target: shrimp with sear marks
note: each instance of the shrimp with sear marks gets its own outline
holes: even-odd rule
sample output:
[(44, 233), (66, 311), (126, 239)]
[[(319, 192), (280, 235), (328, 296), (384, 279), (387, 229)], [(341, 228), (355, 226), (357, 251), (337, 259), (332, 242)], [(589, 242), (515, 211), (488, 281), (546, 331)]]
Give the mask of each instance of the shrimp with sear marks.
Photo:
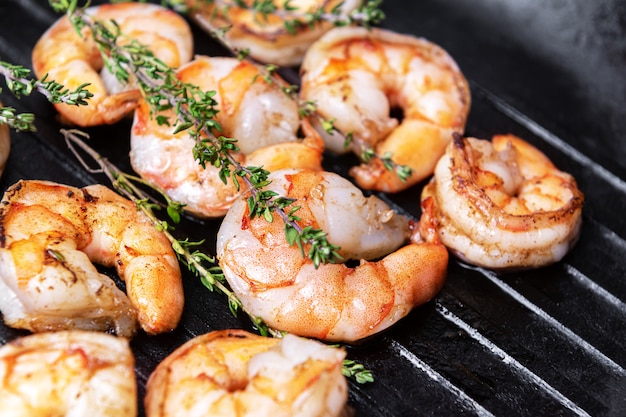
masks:
[[(269, 171), (284, 168), (300, 168), (321, 169), (323, 141), (306, 119), (300, 120), (297, 103), (284, 93), (277, 82), (268, 82), (261, 76), (257, 67), (251, 63), (233, 58), (197, 56), (194, 60), (177, 71), (177, 75), (182, 82), (194, 84), (204, 91), (215, 91), (214, 98), (220, 109), (215, 118), (222, 128), (214, 134), (236, 139), (237, 152), (232, 152), (241, 165), (260, 166)], [(163, 189), (170, 198), (186, 205), (185, 210), (199, 217), (222, 217), (240, 193), (239, 189), (230, 181), (224, 182), (219, 174), (220, 168), (209, 164), (203, 167), (194, 159), (193, 150), (196, 143), (185, 130), (173, 135), (173, 127), (159, 124), (152, 116), (148, 104), (144, 100), (135, 113), (131, 136), (131, 163), (135, 171), (145, 179)], [(300, 127), (305, 136), (301, 139), (297, 136)]]
[[(104, 64), (97, 43), (92, 39), (88, 29), (78, 34), (68, 17), (64, 16), (55, 22), (39, 39), (32, 51), (32, 61), (34, 72), (40, 78), (47, 74), (49, 79), (54, 80), (71, 90), (84, 84), (93, 95), (85, 106), (77, 106), (63, 103), (53, 104), (65, 122), (83, 127), (116, 123), (136, 108), (141, 97), (141, 93), (138, 88), (132, 85), (132, 79), (129, 86), (122, 85)], [(122, 34), (119, 39), (120, 43), (135, 40), (148, 47), (156, 57), (171, 67), (178, 67), (191, 60), (193, 51), (193, 40), (190, 28), (184, 19), (175, 12), (158, 5), (130, 2), (117, 4), (107, 4), (86, 8), (85, 14), (106, 24), (114, 20)]]
[(392, 210), (381, 200), (374, 196), (368, 198), (348, 180), (331, 172), (303, 170), (279, 170), (270, 175), (271, 184), (266, 188), (285, 198), (296, 199), (298, 223), (301, 227), (311, 226), (326, 231), (329, 243), (340, 246), (339, 255), (345, 260), (355, 260), (359, 263), (356, 267), (345, 263), (324, 263), (316, 267), (313, 261), (303, 255), (298, 247), (286, 241), (283, 221), (276, 220), (269, 222), (261, 217), (250, 218), (246, 198), (237, 200), (226, 216), (218, 232), (217, 257), (229, 284), (248, 311), (264, 320), (270, 327), (302, 336), (332, 341), (357, 341), (386, 329), (406, 315), (415, 307), (432, 299), (443, 286), (447, 270), (448, 252), (433, 233), (427, 233), (432, 226), (425, 217), (418, 226)]
[(241, 330), (221, 330), (194, 337), (177, 349), (158, 365), (149, 378), (146, 389), (145, 407), (147, 417), (192, 417), (196, 416), (257, 417), (337, 417), (342, 415), (347, 399), (347, 382), (342, 373), (342, 362), (345, 356), (344, 350), (288, 334), (281, 339), (260, 336)]
[[(328, 13), (332, 11), (337, 19), (346, 16), (359, 5), (359, 0), (306, 0), (274, 1), (272, 5), (276, 9), (271, 13), (263, 13), (250, 10), (258, 1), (246, 0), (241, 1), (242, 6), (232, 4), (227, 6), (219, 4), (219, 1), (185, 0), (190, 9), (190, 16), (203, 28), (211, 34), (222, 33), (226, 41), (232, 48), (246, 52), (257, 61), (280, 66), (295, 66), (300, 64), (306, 51), (313, 42), (333, 27), (333, 23), (322, 21), (311, 23), (304, 21), (305, 17), (323, 12)], [(285, 23), (291, 13), (299, 14), (298, 24), (293, 24), (290, 30)]]
[(572, 176), (557, 169), (543, 153), (527, 142), (514, 135), (495, 135), (491, 141), (456, 136), (437, 165), (433, 179), (423, 190), (422, 201), (431, 201), (438, 234), (442, 242), (457, 256), (468, 263), (498, 270), (510, 270), (541, 267), (561, 260), (577, 241), (581, 227), (584, 197)]
[[(123, 336), (133, 336), (138, 322), (146, 332), (152, 334), (170, 331), (176, 327), (181, 316), (184, 302), (181, 273), (177, 258), (166, 236), (155, 228), (151, 220), (130, 201), (101, 185), (92, 185), (81, 189), (45, 181), (30, 181), (22, 180), (10, 187), (3, 197), (0, 209), (0, 309), (7, 325), (36, 332), (78, 328), (91, 330), (112, 331)], [(128, 296), (121, 291), (110, 278), (98, 271), (91, 261), (109, 267), (115, 267), (119, 275), (125, 283)]]
[[(306, 54), (300, 71), (302, 80), (300, 94), (302, 100), (315, 102), (319, 116), (328, 121), (333, 121), (334, 126), (341, 134), (328, 132), (319, 128), (328, 149), (336, 153), (354, 152), (359, 156), (372, 148), (380, 158), (371, 158), (368, 162), (352, 168), (350, 173), (361, 188), (389, 192), (397, 192), (406, 189), (430, 176), (438, 159), (442, 155), (454, 132), (463, 133), (471, 102), (468, 83), (454, 60), (440, 47), (424, 39), (375, 28), (342, 27), (331, 30), (313, 44)], [(390, 157), (394, 164), (411, 168), (411, 175), (407, 178), (388, 168), (382, 158)], [(401, 120), (392, 116), (392, 110), (399, 108), (403, 112)], [(345, 141), (350, 134), (353, 140)]]
[(126, 339), (98, 332), (72, 330), (33, 334), (13, 340), (0, 348), (0, 417), (35, 417), (66, 416), (120, 417), (137, 417), (137, 391), (133, 355)]

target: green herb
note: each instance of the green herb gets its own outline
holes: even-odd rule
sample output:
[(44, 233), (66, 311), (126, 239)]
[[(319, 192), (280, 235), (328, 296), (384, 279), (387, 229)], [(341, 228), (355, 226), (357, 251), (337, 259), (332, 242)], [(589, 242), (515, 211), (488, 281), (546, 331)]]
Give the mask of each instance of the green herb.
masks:
[[(15, 65), (4, 61), (0, 61), (0, 73), (4, 78), (8, 90), (10, 91), (18, 98), (29, 95), (35, 91), (43, 95), (52, 103), (64, 103), (70, 105), (86, 105), (93, 94), (85, 88), (88, 84), (83, 84), (71, 91), (59, 83), (53, 80), (49, 80), (47, 74), (39, 80), (31, 78), (31, 71), (23, 66)], [(14, 108), (0, 106), (0, 123), (6, 124), (15, 129), (21, 131), (37, 131), (34, 122), (35, 118), (32, 113), (17, 113)]]
[[(268, 177), (270, 173), (261, 167), (247, 167), (240, 164), (233, 154), (239, 150), (234, 139), (219, 135), (221, 127), (214, 118), (218, 110), (214, 98), (215, 92), (203, 92), (198, 87), (181, 81), (176, 77), (175, 72), (161, 61), (146, 47), (135, 40), (126, 38), (122, 45), (117, 41), (124, 36), (115, 22), (101, 22), (93, 19), (77, 6), (77, 0), (48, 0), (59, 10), (73, 11), (69, 16), (78, 31), (86, 27), (90, 30), (93, 39), (101, 50), (105, 65), (122, 83), (134, 78), (147, 101), (156, 120), (162, 124), (172, 124), (175, 132), (186, 131), (195, 141), (193, 153), (195, 159), (204, 167), (209, 164), (219, 168), (219, 177), (225, 182), (230, 178), (238, 189), (242, 181), (249, 192), (248, 203), (255, 215), (261, 215), (270, 222), (276, 213), (291, 228), (302, 234), (303, 228), (289, 217), (282, 202), (277, 203), (272, 192), (263, 189), (269, 184)], [(313, 232), (306, 230), (299, 241), (311, 246), (308, 255), (317, 267), (321, 263), (335, 262), (337, 250), (328, 250), (333, 247), (326, 239), (326, 234), (317, 230)], [(162, 113), (168, 110), (174, 110), (175, 120), (170, 120)]]
[[(190, 242), (187, 238), (183, 240), (176, 239), (172, 234), (174, 227), (167, 222), (158, 218), (154, 211), (161, 209), (163, 204), (139, 187), (147, 187), (158, 193), (161, 198), (165, 200), (168, 216), (176, 225), (179, 221), (184, 205), (171, 200), (162, 189), (138, 177), (124, 173), (113, 164), (90, 147), (84, 142), (90, 137), (85, 133), (79, 130), (64, 130), (60, 130), (64, 136), (68, 147), (87, 171), (96, 174), (104, 174), (118, 192), (130, 200), (149, 217), (156, 229), (161, 231), (168, 239), (179, 260), (211, 291), (217, 291), (227, 296), (229, 309), (235, 317), (240, 310), (246, 314), (261, 335), (282, 338), (286, 333), (271, 328), (259, 317), (248, 311), (237, 297), (228, 287), (221, 269), (217, 264), (216, 258), (197, 249), (204, 241)], [(342, 365), (342, 373), (347, 377), (354, 378), (356, 382), (361, 384), (373, 381), (372, 374), (361, 365), (352, 360), (345, 359)], [(91, 167), (83, 158), (79, 150), (85, 153), (96, 162), (97, 168)], [(62, 261), (62, 256), (55, 252), (49, 254)]]

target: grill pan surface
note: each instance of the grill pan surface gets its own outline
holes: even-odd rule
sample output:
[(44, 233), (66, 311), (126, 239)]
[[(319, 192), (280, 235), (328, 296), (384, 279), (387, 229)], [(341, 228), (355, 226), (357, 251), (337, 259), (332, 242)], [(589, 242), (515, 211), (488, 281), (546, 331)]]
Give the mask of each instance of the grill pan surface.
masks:
[[(466, 0), (385, 0), (382, 7), (386, 14), (383, 27), (428, 38), (444, 47), (456, 60), (471, 84), (472, 106), (465, 133), (486, 139), (497, 133), (517, 133), (545, 152), (560, 168), (574, 175), (586, 198), (582, 233), (579, 243), (562, 262), (540, 270), (499, 275), (486, 270), (469, 267), (451, 258), (446, 286), (433, 301), (417, 309), (389, 331), (358, 346), (348, 347), (349, 357), (362, 363), (374, 373), (375, 383), (361, 385), (350, 382), (349, 404), (359, 416), (475, 415), (524, 416), (582, 415), (603, 416), (626, 416), (626, 136), (626, 3), (620, 0), (573, 1)], [(36, 114), (38, 131), (33, 134), (12, 132), (12, 150), (6, 171), (0, 182), (0, 192), (19, 179), (44, 179), (77, 186), (98, 182), (108, 185), (106, 178), (87, 173), (65, 147), (54, 108), (40, 95), (17, 100), (4, 88), (1, 98), (5, 105)], [(226, 328), (252, 329), (248, 321), (230, 315), (225, 298), (207, 290), (189, 273), (185, 277), (186, 308), (180, 327), (170, 334), (153, 337), (140, 334), (131, 342), (135, 357), (141, 404), (146, 380), (158, 362), (189, 338), (209, 331)], [(0, 60), (30, 67), (30, 51), (40, 35), (58, 17), (44, 0), (1, 0), (0, 5)], [(129, 120), (113, 126), (85, 130), (93, 136), (89, 144), (125, 171), (130, 171), (128, 156)], [(193, 239), (207, 238), (206, 251), (213, 253), (214, 237), (220, 221), (185, 220), (178, 230)], [(418, 217), (420, 186), (386, 198), (408, 214)], [(226, 52), (193, 24), (196, 54), (222, 55)], [(347, 175), (347, 161), (327, 154), (326, 168)], [(0, 325), (0, 344), (27, 333)], [(296, 70), (286, 70), (285, 76), (297, 81)]]

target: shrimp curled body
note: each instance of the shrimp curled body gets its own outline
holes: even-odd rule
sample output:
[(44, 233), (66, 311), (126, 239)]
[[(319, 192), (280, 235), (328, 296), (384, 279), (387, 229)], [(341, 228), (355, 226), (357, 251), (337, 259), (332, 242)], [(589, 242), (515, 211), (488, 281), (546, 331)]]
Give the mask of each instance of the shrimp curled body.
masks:
[(333, 417), (341, 414), (347, 399), (347, 383), (341, 371), (345, 354), (343, 350), (292, 335), (287, 335), (282, 339), (263, 337), (240, 330), (225, 330), (213, 332), (193, 338), (177, 349), (159, 364), (148, 380), (145, 404), (147, 417), (192, 417), (196, 416), (261, 417)]
[[(215, 118), (222, 128), (217, 134), (236, 139), (239, 152), (232, 152), (242, 165), (261, 166), (270, 171), (287, 167), (321, 169), (323, 142), (315, 130), (303, 122), (304, 139), (298, 139), (298, 130), (301, 125), (297, 104), (282, 91), (277, 83), (266, 82), (260, 75), (258, 69), (248, 62), (232, 58), (197, 56), (194, 60), (178, 70), (177, 75), (182, 81), (196, 85), (204, 91), (215, 91), (214, 98), (220, 109)], [(195, 142), (185, 130), (174, 135), (172, 126), (159, 125), (151, 116), (149, 106), (143, 101), (135, 113), (131, 136), (131, 164), (136, 172), (165, 191), (170, 198), (185, 205), (186, 210), (200, 217), (222, 217), (240, 192), (231, 181), (224, 183), (220, 177), (218, 168), (210, 164), (203, 168), (194, 158), (193, 153)]]
[(434, 214), (440, 240), (455, 254), (469, 263), (498, 270), (532, 268), (540, 267), (561, 260), (578, 239), (582, 220), (581, 216), (584, 197), (572, 176), (557, 169), (543, 153), (525, 141), (513, 135), (497, 135), (490, 141), (456, 136), (437, 165), (434, 177), (424, 189), (422, 196), (423, 201), (431, 199), (434, 207)]
[(137, 390), (134, 369), (134, 359), (127, 340), (103, 333), (73, 330), (28, 335), (12, 341), (0, 348), (0, 396), (2, 402), (0, 416), (13, 417), (82, 416), (105, 417), (135, 417), (137, 413)]
[[(303, 170), (281, 170), (269, 175), (272, 182), (268, 188), (282, 196), (296, 199), (300, 227), (311, 226), (325, 231), (329, 242), (342, 248), (339, 253), (345, 260), (354, 259), (361, 263), (357, 266), (325, 263), (316, 268), (312, 260), (304, 257), (299, 248), (286, 242), (283, 222), (277, 219), (272, 222), (256, 217), (250, 220), (245, 198), (238, 200), (226, 216), (218, 233), (217, 257), (227, 280), (245, 307), (254, 314), (260, 317), (271, 327), (302, 336), (334, 341), (355, 341), (384, 330), (406, 315), (412, 308), (429, 300), (441, 289), (445, 278), (448, 256), (444, 246), (435, 241), (423, 241), (411, 228), (415, 226), (404, 217), (396, 214), (384, 203), (375, 197), (367, 198), (352, 183), (336, 174)], [(403, 245), (410, 236), (411, 243)], [(383, 258), (375, 262), (365, 260)]]
[[(346, 27), (332, 29), (310, 47), (301, 66), (302, 85), (300, 93), (303, 100), (316, 102), (318, 114), (327, 121), (334, 120), (334, 127), (343, 134), (323, 134), (326, 146), (332, 152), (341, 153), (351, 150), (360, 155), (368, 148), (373, 148), (380, 157), (390, 156), (395, 163), (411, 168), (412, 173), (408, 179), (402, 180), (397, 173), (386, 168), (382, 160), (377, 157), (351, 169), (350, 173), (362, 188), (390, 192), (401, 191), (428, 177), (452, 136), (452, 132), (463, 133), (470, 106), (470, 95), (468, 83), (455, 62), (442, 48), (426, 40), (381, 29)], [(391, 116), (390, 112), (399, 107), (403, 112), (401, 121)], [(345, 138), (349, 133), (354, 137), (347, 147)]]
[[(48, 79), (53, 80), (72, 90), (83, 84), (90, 84), (86, 87), (93, 95), (86, 105), (76, 106), (63, 103), (53, 104), (66, 122), (84, 127), (115, 123), (134, 110), (142, 96), (138, 88), (130, 86), (122, 86), (117, 80), (105, 67), (99, 50), (88, 29), (83, 32), (81, 37), (75, 30), (68, 17), (64, 16), (55, 22), (39, 39), (32, 51), (32, 61), (34, 73), (40, 78), (48, 73)], [(119, 44), (128, 43), (131, 38), (148, 47), (154, 55), (170, 67), (178, 67), (191, 59), (193, 50), (193, 40), (190, 28), (184, 19), (176, 13), (163, 7), (151, 4), (129, 2), (120, 4), (108, 4), (90, 7), (85, 10), (86, 15), (106, 24), (110, 21), (117, 23), (122, 34), (119, 39)]]
[[(0, 217), (0, 308), (7, 325), (36, 332), (77, 328), (90, 330), (113, 331), (122, 336), (130, 336), (134, 333), (137, 319), (145, 331), (152, 334), (172, 330), (178, 324), (184, 303), (181, 274), (177, 259), (168, 240), (162, 232), (156, 230), (149, 218), (130, 201), (101, 185), (93, 185), (81, 189), (44, 181), (28, 181), (22, 180), (10, 187), (3, 196)], [(128, 296), (121, 291), (109, 277), (98, 272), (92, 261), (107, 267), (114, 267), (125, 283)]]
[[(203, 28), (211, 34), (224, 32), (223, 35), (227, 43), (233, 48), (241, 51), (246, 50), (252, 58), (260, 62), (282, 66), (292, 66), (299, 65), (304, 54), (310, 45), (324, 33), (333, 27), (332, 23), (323, 21), (312, 24), (306, 23), (303, 18), (309, 13), (316, 13), (321, 10), (326, 13), (336, 11), (336, 17), (346, 16), (358, 6), (358, 0), (289, 0), (289, 6), (292, 11), (299, 15), (302, 23), (294, 25), (292, 32), (286, 27), (285, 20), (290, 19), (289, 12), (283, 6), (284, 2), (275, 1), (276, 10), (272, 13), (263, 15), (250, 10), (253, 0), (242, 1), (249, 7), (244, 8), (233, 5), (222, 7), (219, 1), (210, 2), (195, 0), (185, 0), (191, 8), (191, 17)], [(288, 14), (286, 18), (280, 14)]]

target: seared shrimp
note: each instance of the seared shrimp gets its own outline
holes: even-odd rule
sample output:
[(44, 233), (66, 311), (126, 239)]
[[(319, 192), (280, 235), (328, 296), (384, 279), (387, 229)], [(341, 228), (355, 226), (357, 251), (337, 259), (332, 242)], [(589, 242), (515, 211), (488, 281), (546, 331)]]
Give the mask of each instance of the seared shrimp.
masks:
[[(7, 325), (36, 332), (76, 328), (107, 331), (111, 330), (122, 336), (133, 336), (137, 320), (145, 331), (152, 334), (172, 330), (178, 324), (184, 303), (181, 274), (176, 256), (168, 240), (135, 205), (104, 186), (92, 185), (81, 189), (43, 181), (20, 181), (8, 189), (3, 198), (0, 214), (0, 309)], [(114, 267), (125, 282), (128, 296), (118, 289), (110, 278), (98, 272), (92, 261), (108, 267)]]
[(290, 12), (285, 10), (286, 1), (274, 1), (277, 10), (270, 14), (264, 15), (250, 11), (253, 0), (243, 0), (249, 8), (243, 8), (232, 5), (226, 6), (223, 1), (218, 0), (209, 2), (201, 0), (186, 0), (187, 5), (191, 6), (191, 17), (203, 28), (210, 33), (222, 33), (229, 45), (239, 50), (247, 50), (252, 58), (260, 62), (284, 66), (292, 66), (299, 65), (305, 52), (313, 42), (332, 27), (332, 23), (326, 22), (321, 22), (311, 25), (305, 22), (295, 26), (293, 32), (289, 31), (285, 24), (285, 14), (289, 15), (294, 13), (302, 17), (301, 22), (307, 13), (314, 13), (322, 10), (327, 13), (336, 10), (341, 17), (347, 15), (359, 5), (359, 0), (293, 0), (289, 1)]
[[(33, 69), (38, 78), (48, 73), (48, 77), (71, 89), (88, 82), (87, 88), (93, 95), (86, 106), (76, 106), (64, 104), (54, 104), (57, 110), (66, 122), (85, 127), (116, 122), (135, 109), (141, 96), (140, 90), (131, 86), (121, 86), (107, 70), (103, 63), (98, 47), (87, 30), (80, 36), (70, 22), (68, 16), (64, 16), (54, 23), (39, 39), (32, 52)], [(86, 14), (105, 23), (113, 19), (118, 24), (123, 35), (136, 40), (150, 48), (157, 57), (170, 67), (178, 67), (191, 59), (193, 50), (193, 40), (189, 26), (183, 18), (174, 12), (158, 5), (129, 2), (128, 3), (94, 6), (86, 9)]]
[[(443, 49), (425, 40), (380, 29), (346, 27), (332, 29), (312, 45), (305, 56), (301, 69), (302, 82), (301, 99), (316, 102), (318, 115), (327, 120), (334, 120), (335, 127), (344, 134), (323, 135), (327, 148), (339, 154), (351, 150), (360, 155), (365, 147), (372, 148), (382, 157), (390, 156), (395, 163), (411, 168), (412, 174), (404, 181), (393, 171), (387, 170), (380, 159), (372, 158), (369, 163), (352, 168), (350, 173), (362, 188), (390, 192), (401, 191), (430, 176), (437, 161), (450, 141), (453, 132), (463, 133), (470, 106), (470, 95), (468, 83), (455, 62)], [(399, 107), (403, 112), (401, 121), (390, 116), (390, 111)], [(351, 133), (354, 138), (347, 147), (345, 137)]]
[(137, 391), (134, 370), (134, 359), (127, 340), (103, 333), (74, 330), (35, 334), (16, 339), (0, 348), (0, 416), (14, 417), (87, 416), (133, 417), (137, 415)]
[[(268, 83), (259, 76), (258, 69), (250, 63), (232, 58), (226, 58), (197, 56), (195, 60), (179, 69), (177, 75), (182, 81), (194, 84), (206, 91), (216, 91), (214, 98), (218, 103), (220, 111), (216, 117), (223, 130), (215, 134), (237, 139), (239, 161), (245, 165), (262, 166), (268, 170), (290, 167), (321, 169), (323, 142), (317, 133), (304, 122), (302, 127), (306, 137), (302, 140), (298, 140), (298, 130), (301, 125), (297, 104), (280, 90), (276, 83)], [(218, 175), (219, 169), (208, 164), (204, 169), (194, 159), (192, 150), (195, 143), (185, 131), (173, 136), (171, 126), (160, 125), (151, 117), (148, 105), (143, 101), (135, 114), (131, 137), (131, 163), (134, 170), (144, 178), (159, 186), (174, 200), (186, 204), (185, 209), (194, 214), (203, 217), (222, 217), (240, 192), (230, 181), (225, 184)]]
[(490, 141), (456, 136), (437, 165), (434, 177), (423, 191), (422, 201), (432, 200), (438, 232), (442, 242), (454, 253), (468, 263), (495, 269), (515, 269), (540, 267), (561, 260), (577, 240), (580, 232), (584, 197), (572, 176), (557, 169), (543, 153), (525, 141), (513, 135), (497, 135)]
[(340, 415), (347, 400), (347, 383), (341, 372), (342, 364), (345, 354), (343, 350), (292, 335), (286, 335), (282, 340), (259, 336), (240, 330), (222, 330), (195, 337), (180, 347), (159, 364), (148, 380), (145, 404), (147, 417), (179, 417), (208, 416), (249, 417), (256, 416), (271, 417), (331, 417)]
[[(354, 268), (345, 264), (321, 264), (317, 269), (311, 260), (303, 257), (299, 249), (286, 243), (283, 223), (277, 219), (270, 223), (262, 218), (249, 219), (246, 200), (242, 198), (233, 204), (218, 232), (217, 257), (228, 282), (245, 307), (255, 315), (260, 316), (270, 327), (303, 336), (332, 341), (355, 341), (384, 330), (406, 315), (412, 308), (429, 300), (442, 288), (446, 273), (448, 253), (432, 233), (421, 236), (418, 228), (404, 217), (396, 214), (381, 200), (375, 197), (366, 198), (352, 183), (334, 173), (302, 170), (281, 170), (269, 175), (272, 182), (268, 188), (285, 197), (297, 199), (299, 223), (302, 227), (309, 225), (324, 230), (330, 243), (341, 246), (340, 255), (346, 260), (353, 259), (361, 262)], [(426, 224), (419, 227), (427, 231)], [(375, 262), (366, 260), (383, 258)]]

